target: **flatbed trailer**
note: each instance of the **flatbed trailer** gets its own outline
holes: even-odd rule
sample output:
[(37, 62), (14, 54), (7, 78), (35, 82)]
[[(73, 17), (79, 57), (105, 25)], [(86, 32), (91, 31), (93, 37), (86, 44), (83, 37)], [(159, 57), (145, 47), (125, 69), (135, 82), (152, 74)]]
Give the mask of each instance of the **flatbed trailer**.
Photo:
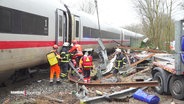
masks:
[(156, 80), (159, 82), (159, 86), (155, 87), (155, 91), (160, 94), (165, 94), (163, 93), (170, 94), (175, 98), (178, 99), (184, 99), (184, 20), (179, 20), (181, 21), (177, 21), (175, 25), (175, 49), (174, 54), (157, 54), (153, 56), (153, 64), (152, 73), (151, 71), (154, 80)]

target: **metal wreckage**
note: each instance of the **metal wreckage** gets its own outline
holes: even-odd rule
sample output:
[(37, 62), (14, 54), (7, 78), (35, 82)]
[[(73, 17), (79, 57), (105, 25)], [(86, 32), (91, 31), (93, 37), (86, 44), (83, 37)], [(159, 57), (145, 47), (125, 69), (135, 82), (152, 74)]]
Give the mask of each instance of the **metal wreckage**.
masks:
[[(140, 88), (144, 89), (147, 87), (151, 87), (156, 86), (158, 85), (158, 81), (152, 81), (152, 78), (148, 77), (147, 78), (143, 78), (144, 76), (135, 78), (135, 81), (127, 81), (127, 79), (150, 70), (151, 68), (149, 62), (150, 61), (152, 56), (154, 56), (156, 51), (155, 50), (145, 50), (147, 51), (152, 53), (147, 54), (143, 56), (135, 55), (128, 52), (130, 49), (134, 50), (134, 49), (132, 48), (120, 46), (116, 48), (118, 48), (122, 49), (127, 60), (127, 64), (122, 67), (117, 75), (115, 75), (112, 73), (116, 56), (114, 52), (111, 56), (110, 55), (111, 59), (108, 58), (106, 49), (101, 40), (102, 39), (98, 39), (98, 45), (99, 43), (98, 49), (94, 50), (98, 55), (101, 60), (101, 64), (95, 66), (91, 72), (91, 75), (92, 79), (90, 83), (84, 83), (84, 78), (83, 74), (78, 72), (79, 68), (74, 65), (72, 61), (69, 62), (71, 69), (68, 74), (68, 79), (72, 82), (76, 83), (77, 89), (78, 90), (76, 94), (76, 96), (81, 99), (80, 100), (81, 104), (86, 103), (90, 103), (100, 101), (107, 98), (110, 100), (115, 99), (117, 100), (119, 96), (124, 97), (131, 97), (133, 92)], [(130, 88), (121, 91), (110, 94), (104, 93), (100, 91), (96, 90), (97, 95), (101, 95), (100, 96), (94, 97), (87, 97), (88, 91), (86, 87), (93, 87), (95, 86), (100, 87), (119, 86), (126, 86)], [(92, 49), (84, 49), (87, 51), (92, 51)], [(135, 49), (136, 50), (141, 50), (146, 51), (144, 50), (146, 49), (140, 49)], [(72, 70), (76, 73), (74, 75), (71, 70)], [(78, 85), (82, 85), (81, 89)], [(129, 60), (132, 58), (134, 60)]]

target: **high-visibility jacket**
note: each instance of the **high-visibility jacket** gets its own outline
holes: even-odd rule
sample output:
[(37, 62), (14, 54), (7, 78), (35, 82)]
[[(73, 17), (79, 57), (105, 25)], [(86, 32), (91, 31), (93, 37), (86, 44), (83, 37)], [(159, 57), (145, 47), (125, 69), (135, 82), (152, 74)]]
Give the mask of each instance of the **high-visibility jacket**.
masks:
[(69, 60), (70, 54), (65, 52), (61, 52), (61, 62), (69, 62)]
[(82, 50), (82, 49), (81, 45), (77, 44), (73, 45), (73, 46), (69, 51), (69, 52), (73, 52), (76, 51), (76, 55), (81, 56), (83, 55)]
[(90, 70), (93, 66), (93, 61), (92, 63), (93, 59), (92, 56), (88, 56), (84, 55), (82, 58), (82, 66), (84, 69), (85, 70)]
[(54, 64), (58, 64), (58, 58), (60, 58), (60, 56), (58, 56), (57, 52), (54, 50), (50, 51), (47, 55), (47, 58), (50, 65), (51, 66), (56, 65)]
[(126, 63), (126, 58), (125, 57), (121, 52), (119, 55), (118, 53), (115, 61), (115, 68), (118, 69), (124, 65), (125, 63), (126, 65), (125, 61)]
[(61, 62), (69, 62), (70, 58), (70, 54), (68, 53), (69, 47), (65, 46), (63, 46), (60, 52), (61, 60)]
[(58, 60), (59, 59), (61, 58), (57, 51), (58, 50), (52, 50), (49, 52), (54, 52)]

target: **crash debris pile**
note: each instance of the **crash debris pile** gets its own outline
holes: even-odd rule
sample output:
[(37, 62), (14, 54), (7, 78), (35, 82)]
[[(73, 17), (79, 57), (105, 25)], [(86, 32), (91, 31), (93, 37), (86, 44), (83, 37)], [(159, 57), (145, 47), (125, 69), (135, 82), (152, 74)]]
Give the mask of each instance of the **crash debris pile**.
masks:
[[(128, 60), (126, 65), (119, 69), (119, 73), (116, 75), (113, 74), (113, 68), (116, 57), (115, 54), (111, 55), (112, 57), (111, 59), (107, 59), (107, 58), (100, 63), (99, 60), (95, 61), (95, 66), (96, 74), (92, 76), (97, 78), (94, 79), (89, 83), (84, 84), (83, 81), (82, 74), (76, 72), (76, 76), (72, 76), (79, 79), (74, 79), (73, 83), (71, 83), (70, 75), (68, 75), (69, 79), (62, 79), (62, 83), (60, 85), (54, 84), (53, 86), (49, 86), (48, 84), (49, 80), (47, 75), (44, 79), (36, 79), (28, 84), (23, 83), (25, 86), (18, 88), (14, 89), (14, 88), (10, 90), (22, 91), (26, 90), (27, 94), (23, 94), (19, 96), (12, 95), (10, 94), (1, 101), (5, 103), (3, 104), (10, 103), (20, 103), (43, 104), (51, 104), (49, 103), (58, 104), (62, 103), (67, 104), (77, 104), (81, 103), (81, 104), (90, 102), (95, 103), (101, 102), (105, 100), (105, 101), (112, 102), (123, 102), (129, 104), (133, 101), (133, 104), (138, 101), (132, 99), (132, 94), (136, 91), (141, 88), (144, 89), (148, 87), (149, 86), (156, 86), (158, 83), (155, 81), (151, 81), (150, 69), (152, 64), (150, 63), (151, 59), (151, 57), (156, 53), (146, 53), (140, 54), (136, 53), (128, 53), (128, 51), (124, 49), (122, 49), (122, 51), (127, 59)], [(28, 92), (38, 92), (33, 94), (33, 93), (29, 95)], [(72, 67), (72, 63), (70, 63), (71, 65), (70, 66)], [(143, 102), (139, 101), (137, 102), (141, 102), (140, 104)], [(108, 68), (106, 67), (104, 66), (108, 66)], [(43, 73), (41, 74), (45, 74), (47, 73)], [(73, 68), (76, 70), (78, 69)], [(41, 75), (40, 72), (39, 75)]]

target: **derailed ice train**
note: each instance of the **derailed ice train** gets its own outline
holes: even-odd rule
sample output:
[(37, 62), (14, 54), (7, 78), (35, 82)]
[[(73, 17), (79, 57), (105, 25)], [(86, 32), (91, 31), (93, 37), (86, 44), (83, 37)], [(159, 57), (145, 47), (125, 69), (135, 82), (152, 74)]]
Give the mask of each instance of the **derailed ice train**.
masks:
[(0, 0), (0, 57), (1, 55), (0, 62), (0, 82), (4, 81), (13, 74), (16, 70), (20, 69), (27, 68), (41, 64), (47, 62), (46, 55), (51, 49), (54, 44), (58, 44), (60, 47), (65, 42), (71, 42), (72, 39), (77, 39), (83, 48), (94, 48), (98, 45), (97, 38), (101, 38), (106, 48), (113, 48), (116, 44), (113, 40), (129, 47), (130, 43), (130, 38), (142, 38), (143, 35), (126, 30), (118, 27), (114, 27), (101, 23), (100, 22), (101, 30), (101, 35), (99, 35), (99, 32), (97, 18), (94, 18), (90, 15), (80, 12), (68, 9), (65, 5), (61, 3), (57, 0)]

